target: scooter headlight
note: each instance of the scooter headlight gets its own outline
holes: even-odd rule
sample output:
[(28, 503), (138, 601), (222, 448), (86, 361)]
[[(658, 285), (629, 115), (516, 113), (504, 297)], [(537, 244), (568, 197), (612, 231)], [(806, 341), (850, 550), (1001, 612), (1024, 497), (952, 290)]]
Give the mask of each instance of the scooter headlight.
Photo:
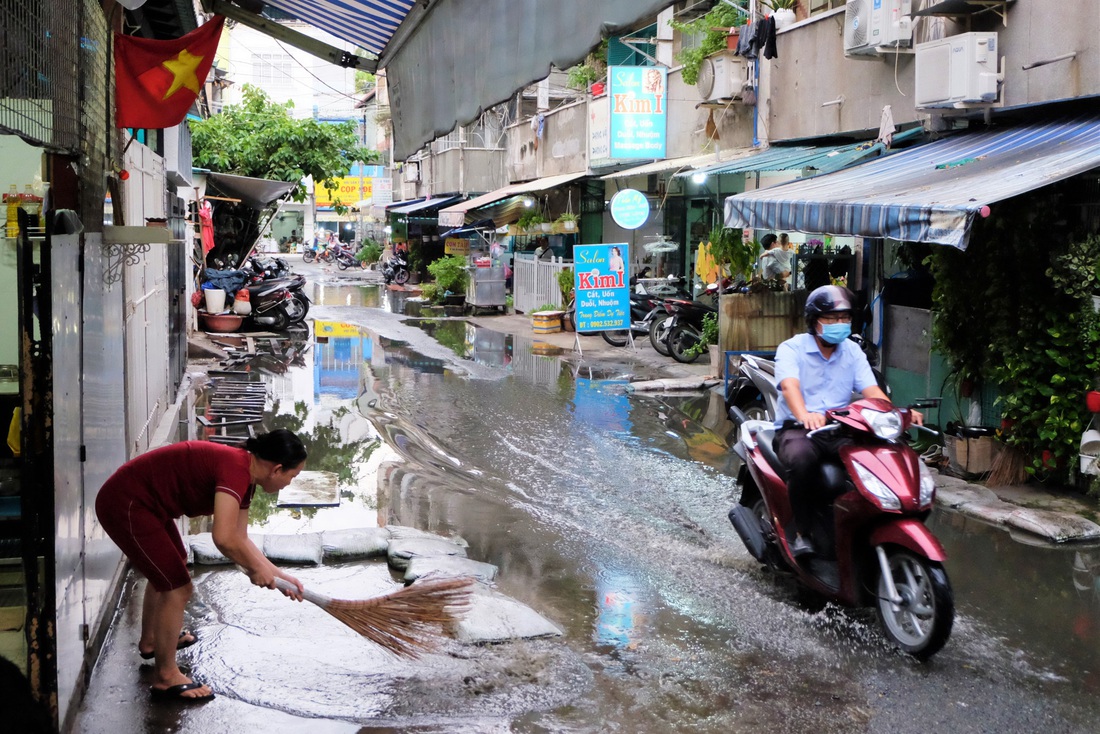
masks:
[(895, 440), (902, 434), (902, 421), (900, 413), (896, 410), (885, 412), (864, 408), (861, 412), (864, 418), (878, 437), (885, 440)]
[(901, 510), (901, 505), (900, 499), (891, 489), (868, 469), (858, 462), (853, 461), (852, 465), (862, 486), (874, 496), (882, 508), (888, 510)]
[(934, 478), (931, 472), (922, 461), (918, 461), (919, 469), (920, 488), (919, 495), (919, 505), (921, 509), (930, 506), (934, 500), (936, 487)]

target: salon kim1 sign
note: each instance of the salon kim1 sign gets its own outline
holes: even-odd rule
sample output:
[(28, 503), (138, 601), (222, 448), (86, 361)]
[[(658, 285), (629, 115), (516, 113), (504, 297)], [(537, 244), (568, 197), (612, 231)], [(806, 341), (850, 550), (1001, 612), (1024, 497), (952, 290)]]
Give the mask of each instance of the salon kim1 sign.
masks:
[(630, 309), (627, 263), (629, 262), (628, 244), (577, 245), (573, 247), (574, 265), (574, 283), (576, 298), (575, 327), (578, 332), (629, 329)]

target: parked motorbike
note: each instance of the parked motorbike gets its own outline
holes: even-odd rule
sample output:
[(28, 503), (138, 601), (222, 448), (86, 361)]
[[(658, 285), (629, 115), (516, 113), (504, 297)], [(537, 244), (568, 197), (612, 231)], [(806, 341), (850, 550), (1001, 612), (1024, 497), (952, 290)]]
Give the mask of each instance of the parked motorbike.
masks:
[(900, 439), (910, 424), (911, 412), (879, 399), (860, 399), (843, 409), (826, 411), (827, 425), (808, 434), (816, 441), (832, 441), (839, 459), (823, 463), (821, 470), (821, 503), (815, 510), (811, 539), (819, 554), (795, 558), (790, 549), (795, 532), (784, 467), (773, 447), (774, 431), (771, 421), (750, 420), (735, 407), (730, 409), (731, 417), (740, 427), (735, 452), (744, 462), (737, 479), (742, 495), (728, 517), (752, 557), (776, 569), (790, 571), (799, 584), (818, 597), (851, 607), (875, 606), (887, 638), (916, 659), (925, 660), (942, 648), (951, 633), (954, 617), (953, 592), (944, 567), (946, 552), (924, 523), (931, 510), (935, 492), (934, 478), (914, 451)]
[(701, 352), (693, 352), (692, 347), (703, 342), (702, 334), (704, 317), (708, 314), (717, 314), (717, 308), (701, 301), (693, 301), (669, 299), (664, 302), (664, 307), (672, 316), (662, 326), (668, 332), (665, 340), (670, 354), (677, 362), (690, 363), (695, 361), (701, 353), (708, 351), (705, 343)]
[(263, 257), (254, 255), (247, 260), (246, 267), (254, 273), (260, 274), (266, 279), (271, 279), (284, 277), (290, 274), (291, 268), (285, 259), (278, 257)]
[(293, 323), (301, 320), (304, 316), (299, 302), (286, 287), (277, 280), (263, 281), (247, 285), (251, 310), (244, 323), (245, 327), (252, 327), (263, 330), (284, 331)]
[(341, 270), (346, 270), (350, 267), (365, 269), (369, 266), (365, 261), (358, 260), (350, 250), (340, 245), (336, 245), (332, 250), (333, 258), (337, 266)]
[(302, 322), (308, 313), (311, 303), (305, 292), (306, 279), (303, 275), (289, 272), (280, 277), (270, 277), (264, 274), (269, 270), (258, 271), (250, 263), (250, 267), (246, 267), (243, 271), (248, 275), (248, 283), (249, 287), (261, 284), (277, 285), (287, 289), (291, 294), (296, 303), (287, 304), (288, 314), (292, 324)]
[(395, 283), (399, 285), (403, 285), (408, 282), (410, 273), (408, 262), (404, 253), (399, 252), (395, 252), (392, 257), (383, 263), (382, 273), (384, 281), (387, 285), (391, 283)]
[(654, 320), (658, 315), (665, 313), (662, 300), (645, 294), (631, 292), (630, 297), (630, 320), (629, 329), (602, 331), (601, 335), (606, 342), (612, 346), (621, 347), (626, 345), (630, 335), (637, 337), (645, 337), (649, 335)]

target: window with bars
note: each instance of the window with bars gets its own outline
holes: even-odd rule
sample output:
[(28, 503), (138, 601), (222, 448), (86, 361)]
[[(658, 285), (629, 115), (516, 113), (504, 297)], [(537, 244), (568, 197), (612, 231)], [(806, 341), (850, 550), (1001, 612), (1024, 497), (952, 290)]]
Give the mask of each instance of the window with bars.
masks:
[(267, 90), (284, 89), (289, 88), (293, 80), (292, 73), (292, 58), (286, 54), (273, 54), (252, 54), (252, 74), (253, 84), (262, 89)]

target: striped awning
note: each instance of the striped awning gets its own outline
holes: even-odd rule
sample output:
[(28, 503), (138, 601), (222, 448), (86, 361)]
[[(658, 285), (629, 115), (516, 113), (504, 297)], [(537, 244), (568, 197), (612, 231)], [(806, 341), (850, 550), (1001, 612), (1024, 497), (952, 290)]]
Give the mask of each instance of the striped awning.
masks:
[(1100, 166), (1100, 116), (1092, 115), (1005, 128), (961, 134), (860, 164), (842, 171), (727, 197), (724, 221), (727, 226), (859, 236), (951, 245), (965, 250), (973, 220), (987, 206)]
[(374, 54), (379, 56), (415, 4), (415, 0), (265, 0), (266, 5), (274, 7), (346, 41), (353, 43)]

